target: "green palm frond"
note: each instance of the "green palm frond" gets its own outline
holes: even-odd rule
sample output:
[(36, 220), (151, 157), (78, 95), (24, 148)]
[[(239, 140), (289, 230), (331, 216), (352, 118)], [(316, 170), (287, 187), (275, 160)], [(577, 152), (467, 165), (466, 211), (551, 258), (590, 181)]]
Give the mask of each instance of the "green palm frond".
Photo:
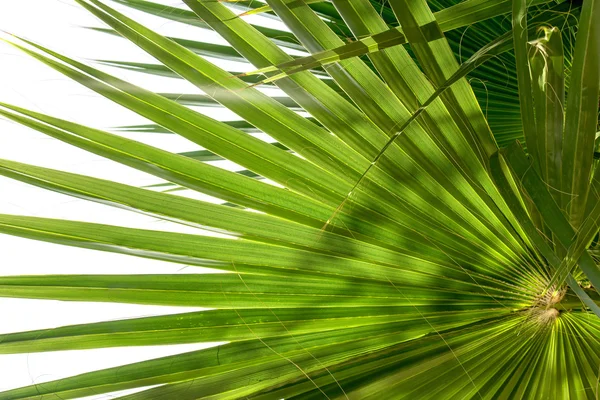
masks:
[[(57, 140), (160, 178), (162, 183), (139, 187), (9, 160), (0, 160), (0, 174), (41, 188), (205, 230), (187, 234), (86, 222), (0, 214), (0, 233), (76, 247), (216, 269), (223, 273), (162, 275), (31, 275), (0, 277), (0, 297), (203, 307), (212, 310), (77, 325), (0, 335), (0, 354), (137, 346), (223, 342), (211, 348), (105, 369), (0, 393), (0, 399), (75, 398), (151, 386), (121, 399), (467, 399), (596, 399), (600, 350), (600, 270), (597, 263), (600, 222), (600, 168), (596, 159), (600, 75), (600, 2), (495, 1), (392, 0), (383, 4), (370, 0), (231, 2), (184, 0), (187, 10), (144, 0), (113, 0), (119, 5), (218, 33), (229, 45), (160, 35), (100, 0), (75, 1), (105, 24), (97, 35), (119, 35), (155, 58), (154, 63), (107, 59), (84, 63), (41, 44), (14, 35), (8, 42), (24, 53), (113, 102), (151, 121), (104, 131), (0, 101), (0, 115)], [(104, 71), (102, 66), (185, 80), (203, 93), (156, 93)], [(201, 148), (175, 154), (123, 136), (131, 132), (180, 135)], [(228, 108), (238, 119), (222, 122), (189, 106)], [(290, 31), (247, 23), (245, 17), (254, 13), (283, 23)], [(220, 60), (251, 63), (250, 72), (220, 68)], [(216, 198), (215, 202), (177, 196), (178, 190), (190, 190)], [(285, 95), (268, 96), (264, 87), (279, 88)], [(236, 170), (221, 168), (224, 161), (236, 163)]]

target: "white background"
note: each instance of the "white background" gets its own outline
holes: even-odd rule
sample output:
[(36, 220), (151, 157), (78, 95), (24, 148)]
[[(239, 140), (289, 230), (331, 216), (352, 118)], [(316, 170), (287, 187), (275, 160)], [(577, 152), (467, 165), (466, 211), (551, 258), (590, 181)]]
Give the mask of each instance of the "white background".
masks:
[[(51, 115), (100, 128), (146, 123), (144, 119), (114, 104), (4, 43), (0, 43), (0, 101), (14, 104)], [(103, 59), (126, 61), (153, 62), (152, 58), (124, 39), (84, 29), (85, 26), (103, 26), (97, 19), (71, 0), (1, 0), (0, 5), (0, 29), (29, 39), (80, 60)], [(203, 272), (199, 268), (114, 254), (55, 245), (0, 234), (0, 275), (43, 274), (85, 274), (192, 273)], [(0, 355), (0, 391), (48, 381), (88, 371), (206, 347), (202, 344), (143, 348), (139, 347), (11, 355)], [(8, 159), (92, 176), (138, 186), (160, 183), (159, 179), (80, 150), (4, 119), (0, 118), (0, 158)], [(142, 215), (66, 196), (0, 177), (0, 213), (71, 219), (142, 228), (192, 232), (196, 230)], [(192, 308), (158, 307), (103, 303), (82, 303), (0, 298), (0, 333), (55, 327), (68, 324), (136, 317), (197, 310)], [(157, 18), (109, 3), (112, 6), (165, 35), (223, 43), (222, 39), (212, 32)], [(182, 80), (157, 77), (94, 65), (99, 68), (157, 92), (184, 93), (200, 93), (197, 89)], [(194, 150), (200, 147), (174, 135), (144, 133), (128, 136), (174, 152)], [(203, 110), (215, 118), (232, 119), (232, 113), (212, 108)], [(162, 0), (163, 4), (184, 7), (179, 1)], [(248, 65), (236, 65), (237, 70), (253, 69)], [(193, 192), (176, 192), (180, 195), (194, 196)], [(92, 397), (96, 399), (112, 397), (105, 395)], [(273, 27), (273, 21), (261, 19)], [(0, 33), (2, 38), (9, 39), (8, 35)]]

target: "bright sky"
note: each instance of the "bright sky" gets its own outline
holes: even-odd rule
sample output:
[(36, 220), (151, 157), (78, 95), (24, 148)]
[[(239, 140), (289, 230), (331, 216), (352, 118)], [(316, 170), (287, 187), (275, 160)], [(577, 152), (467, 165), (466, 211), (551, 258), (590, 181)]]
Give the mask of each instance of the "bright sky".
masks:
[[(0, 101), (15, 104), (58, 117), (101, 128), (148, 122), (142, 118), (113, 104), (4, 43), (0, 43)], [(0, 30), (17, 34), (75, 58), (151, 62), (152, 58), (126, 40), (87, 30), (81, 26), (103, 26), (93, 16), (70, 0), (3, 0), (0, 6)], [(0, 275), (43, 274), (83, 274), (198, 273), (200, 269), (176, 264), (38, 242), (0, 234)], [(0, 390), (40, 383), (88, 371), (207, 347), (203, 344), (145, 348), (123, 348), (13, 355), (0, 355)], [(157, 178), (101, 158), (0, 118), (0, 158), (8, 159), (102, 178), (139, 186), (161, 182)], [(73, 198), (0, 177), (0, 213), (71, 219), (142, 228), (190, 232), (199, 231), (146, 216)], [(192, 308), (158, 307), (103, 303), (83, 303), (0, 298), (0, 333), (55, 327), (68, 324), (136, 317), (197, 310)], [(215, 33), (157, 18), (111, 4), (146, 25), (167, 35), (223, 42)], [(184, 81), (126, 72), (110, 68), (101, 69), (158, 92), (198, 93), (197, 89)], [(140, 134), (128, 136), (171, 151), (186, 151), (198, 149), (196, 145), (173, 135)], [(214, 118), (231, 119), (231, 113), (214, 109), (204, 109)], [(181, 1), (155, 0), (164, 4), (181, 6)], [(237, 70), (252, 69), (247, 65), (239, 65)], [(104, 395), (92, 397), (98, 399), (113, 397)], [(177, 192), (183, 195), (194, 195), (186, 192)]]

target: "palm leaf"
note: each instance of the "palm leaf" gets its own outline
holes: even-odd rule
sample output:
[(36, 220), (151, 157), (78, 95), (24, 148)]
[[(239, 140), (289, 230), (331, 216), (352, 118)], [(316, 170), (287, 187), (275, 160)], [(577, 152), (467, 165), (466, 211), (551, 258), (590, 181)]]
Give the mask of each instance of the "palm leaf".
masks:
[[(584, 0), (580, 11), (567, 4), (469, 0), (464, 2), (393, 0), (387, 6), (368, 0), (330, 1), (267, 0), (267, 4), (186, 0), (187, 10), (143, 0), (115, 0), (118, 4), (220, 34), (228, 45), (161, 35), (100, 0), (77, 0), (78, 4), (108, 26), (92, 29), (128, 39), (157, 60), (153, 63), (108, 59), (93, 66), (16, 35), (9, 42), (21, 51), (111, 101), (148, 119), (149, 124), (123, 126), (105, 131), (2, 102), (0, 115), (49, 137), (158, 177), (162, 183), (139, 187), (4, 159), (0, 160), (0, 175), (34, 186), (199, 229), (193, 233), (179, 233), (77, 221), (1, 214), (0, 233), (75, 247), (216, 269), (223, 273), (162, 275), (55, 275), (50, 267), (46, 275), (0, 276), (0, 297), (204, 307), (212, 310), (0, 334), (0, 354), (117, 347), (220, 342), (216, 347), (82, 374), (0, 393), (0, 399), (76, 398), (128, 389), (144, 389), (121, 398), (233, 399), (358, 398), (362, 399), (547, 398), (596, 398), (600, 330), (600, 271), (594, 258), (600, 224), (600, 176), (594, 160), (598, 115), (600, 49), (594, 15), (600, 13), (600, 1)], [(189, 81), (202, 93), (155, 93), (116, 76), (121, 69)], [(190, 140), (201, 148), (176, 154), (123, 136), (128, 132), (171, 133)], [(243, 18), (254, 13), (283, 22), (290, 31), (248, 23)], [(223, 60), (248, 62), (267, 78), (219, 67)], [(205, 115), (217, 106), (233, 111), (239, 118), (223, 122)], [(186, 198), (170, 192), (188, 190), (214, 197), (215, 201)], [(280, 88), (284, 95), (268, 96), (260, 85)], [(519, 143), (500, 147), (524, 136), (528, 155)], [(306, 51), (309, 56), (291, 56), (287, 50)], [(490, 81), (484, 92), (473, 79)], [(501, 19), (512, 10), (512, 27)], [(234, 162), (235, 171), (221, 167), (224, 161)], [(117, 67), (113, 76), (99, 66)]]

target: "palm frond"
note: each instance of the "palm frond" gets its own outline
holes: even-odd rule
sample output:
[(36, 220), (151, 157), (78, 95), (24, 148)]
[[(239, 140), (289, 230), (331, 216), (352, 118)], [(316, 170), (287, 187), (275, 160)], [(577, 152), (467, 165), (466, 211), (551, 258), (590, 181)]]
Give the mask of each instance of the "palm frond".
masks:
[[(264, 3), (185, 0), (188, 10), (144, 0), (113, 0), (118, 9), (101, 0), (75, 0), (107, 26), (93, 28), (100, 39), (117, 34), (155, 58), (154, 63), (104, 58), (87, 63), (15, 34), (8, 42), (20, 51), (113, 102), (147, 119), (149, 123), (98, 129), (0, 101), (0, 115), (51, 138), (161, 178), (161, 183), (140, 187), (1, 158), (0, 175), (45, 189), (196, 228), (192, 234), (50, 218), (0, 214), (0, 233), (81, 248), (214, 269), (222, 273), (162, 275), (58, 275), (49, 268), (47, 275), (0, 276), (0, 297), (200, 307), (212, 310), (0, 334), (0, 354), (138, 346), (220, 342), (216, 347), (95, 371), (0, 393), (0, 399), (76, 398), (129, 389), (145, 389), (121, 399), (310, 399), (416, 399), (503, 398), (596, 399), (600, 348), (600, 272), (596, 258), (600, 216), (600, 168), (596, 160), (600, 82), (599, 0), (584, 0), (580, 6), (562, 2), (393, 0), (382, 5), (374, 0), (268, 0)], [(162, 35), (127, 16), (129, 8), (218, 33), (228, 44)], [(201, 91), (193, 93), (153, 92), (118, 76), (123, 70), (185, 80)], [(176, 154), (124, 136), (130, 132), (178, 135), (201, 147)], [(253, 14), (285, 24), (287, 31), (244, 20)], [(208, 115), (215, 107), (232, 111), (238, 118), (223, 122)], [(249, 62), (250, 73), (219, 66), (223, 61)], [(212, 197), (212, 201), (178, 196), (181, 189)], [(264, 89), (281, 89), (276, 96), (267, 95)]]

